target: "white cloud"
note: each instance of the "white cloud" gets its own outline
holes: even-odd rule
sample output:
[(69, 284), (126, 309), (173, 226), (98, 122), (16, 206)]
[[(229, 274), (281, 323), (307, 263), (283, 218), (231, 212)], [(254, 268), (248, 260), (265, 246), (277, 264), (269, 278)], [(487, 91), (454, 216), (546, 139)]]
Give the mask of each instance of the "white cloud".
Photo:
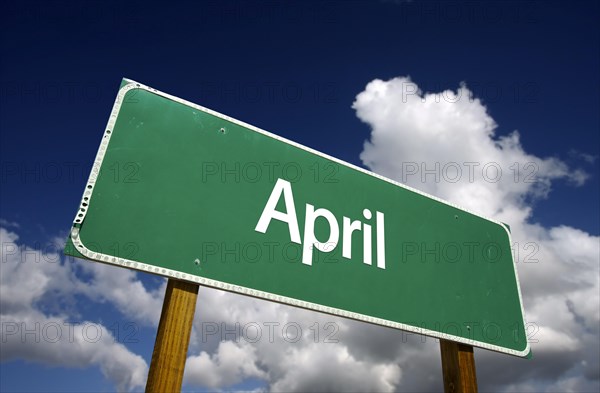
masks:
[[(530, 327), (534, 359), (530, 361), (515, 360), (480, 350), (480, 384), (491, 390), (543, 390), (571, 386), (598, 386), (598, 372), (591, 367), (598, 367), (599, 340), (598, 333), (600, 301), (599, 292), (600, 238), (577, 229), (565, 226), (546, 228), (532, 222), (532, 200), (548, 197), (553, 181), (563, 179), (574, 185), (582, 185), (589, 177), (581, 170), (572, 168), (557, 158), (541, 158), (526, 152), (520, 141), (518, 131), (502, 136), (496, 135), (496, 124), (483, 104), (463, 84), (456, 90), (432, 94), (423, 92), (408, 78), (396, 78), (388, 81), (374, 80), (357, 97), (353, 105), (358, 117), (371, 127), (371, 136), (361, 155), (364, 164), (374, 171), (467, 208), (507, 223), (511, 226), (526, 314)], [(499, 360), (514, 372), (501, 376), (496, 372)]]
[(226, 387), (234, 385), (249, 377), (265, 379), (266, 375), (265, 371), (259, 369), (257, 363), (256, 350), (252, 345), (241, 343), (235, 343), (232, 341), (224, 341), (219, 344), (216, 353), (211, 356), (203, 351), (197, 356), (188, 357), (186, 365), (186, 373), (184, 378), (186, 382), (211, 388)]
[(513, 218), (508, 208), (518, 207), (521, 213), (530, 214), (525, 205), (528, 197), (545, 197), (551, 189), (551, 181), (562, 178), (580, 185), (587, 177), (582, 171), (572, 171), (561, 161), (555, 158), (540, 158), (525, 152), (520, 143), (520, 136), (517, 130), (508, 135), (495, 137), (496, 123), (487, 112), (486, 107), (463, 85), (455, 91), (446, 91), (439, 93), (423, 93), (414, 82), (407, 78), (396, 78), (389, 81), (374, 80), (357, 96), (353, 106), (358, 117), (372, 127), (371, 140), (366, 142), (361, 156), (362, 162), (373, 171), (424, 191), (460, 204), (486, 215)]
[(286, 371), (283, 377), (275, 381), (271, 386), (271, 390), (276, 392), (283, 391), (287, 392), (296, 391), (300, 392), (321, 391), (370, 392), (393, 392), (401, 377), (401, 368), (395, 364), (380, 364), (372, 362), (360, 361), (353, 357), (348, 351), (347, 347), (340, 345), (327, 345), (311, 344), (298, 349), (290, 350), (280, 366)]
[(148, 290), (138, 278), (136, 272), (127, 269), (117, 268), (94, 262), (79, 264), (83, 271), (92, 277), (89, 282), (81, 283), (81, 292), (95, 301), (105, 301), (111, 303), (125, 315), (131, 316), (140, 322), (157, 327), (160, 316), (167, 281), (165, 278), (159, 287), (153, 290)]
[[(389, 329), (378, 330), (374, 338), (372, 329), (380, 329), (373, 326), (322, 314), (225, 292), (201, 287), (199, 292), (189, 357), (187, 361), (184, 383), (188, 386), (201, 386), (213, 389), (226, 389), (246, 378), (263, 379), (271, 391), (393, 391), (401, 378), (403, 372), (396, 363), (396, 350), (401, 344), (400, 332)], [(374, 340), (382, 344), (374, 350), (368, 344)]]
[[(123, 297), (136, 306), (154, 305), (157, 295), (145, 291), (140, 282), (134, 279), (132, 273), (119, 269), (121, 274), (112, 274), (108, 266), (99, 265), (87, 271), (92, 284), (83, 281), (76, 273), (75, 265), (49, 249), (42, 251), (19, 244), (17, 234), (0, 227), (0, 319), (2, 327), (2, 350), (0, 356), (2, 362), (18, 359), (50, 365), (78, 368), (96, 366), (121, 392), (144, 386), (148, 367), (144, 359), (130, 351), (114, 337), (109, 329), (100, 323), (90, 321), (72, 322), (78, 316), (71, 304), (75, 295), (84, 295), (92, 298), (100, 293), (99, 287), (106, 292), (105, 298), (119, 306), (133, 318), (139, 321), (151, 320), (156, 317), (156, 312), (150, 315), (145, 311), (125, 307)], [(122, 294), (112, 286), (124, 279), (128, 285), (129, 293)]]
[(109, 330), (103, 325), (86, 321), (75, 324), (68, 322), (65, 318), (47, 316), (35, 310), (13, 314), (0, 314), (0, 321), (2, 328), (2, 350), (0, 356), (2, 362), (18, 359), (54, 366), (60, 366), (76, 368), (95, 366), (99, 367), (105, 377), (115, 383), (117, 391), (125, 391), (144, 386), (147, 374), (147, 364), (142, 357), (131, 352), (122, 344), (118, 343)]

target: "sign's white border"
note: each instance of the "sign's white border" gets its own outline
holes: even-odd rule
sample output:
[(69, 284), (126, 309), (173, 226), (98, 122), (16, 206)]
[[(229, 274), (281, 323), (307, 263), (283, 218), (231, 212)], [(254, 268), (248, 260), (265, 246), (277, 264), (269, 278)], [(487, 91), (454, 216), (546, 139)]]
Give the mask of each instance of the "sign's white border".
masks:
[[(202, 111), (288, 144), (348, 167), (419, 194), (423, 196), (477, 216), (501, 226), (507, 233), (512, 244), (510, 234), (505, 225), (497, 221), (460, 207), (438, 198), (333, 157), (248, 124), (190, 102), (159, 91), (129, 79), (124, 80), (128, 83), (120, 89), (117, 96), (88, 180), (83, 196), (70, 233), (73, 242), (77, 250), (88, 259), (96, 261), (160, 275), (167, 277), (191, 282), (206, 286), (251, 296), (316, 311), (416, 333), (461, 343), (521, 357), (527, 356), (530, 351), (529, 341), (524, 351), (519, 351), (444, 333), (335, 308), (248, 288), (222, 282), (169, 269), (154, 266), (89, 250), (82, 242), (79, 236), (79, 226), (83, 223), (108, 145), (122, 104), (127, 92), (134, 89), (145, 90), (198, 110)], [(525, 326), (525, 318), (519, 280), (516, 267), (513, 261), (520, 305), (523, 318), (523, 334), (527, 333)]]

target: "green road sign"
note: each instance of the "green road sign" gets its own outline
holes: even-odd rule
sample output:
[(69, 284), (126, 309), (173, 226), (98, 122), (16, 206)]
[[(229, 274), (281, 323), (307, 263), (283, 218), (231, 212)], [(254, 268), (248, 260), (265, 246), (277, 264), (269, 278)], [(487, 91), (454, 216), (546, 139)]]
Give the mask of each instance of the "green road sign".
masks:
[(526, 357), (529, 351), (519, 286), (511, 251), (510, 234), (506, 226), (352, 165), (231, 118), (132, 81), (124, 80), (120, 88), (77, 213), (66, 249), (67, 254), (349, 318)]

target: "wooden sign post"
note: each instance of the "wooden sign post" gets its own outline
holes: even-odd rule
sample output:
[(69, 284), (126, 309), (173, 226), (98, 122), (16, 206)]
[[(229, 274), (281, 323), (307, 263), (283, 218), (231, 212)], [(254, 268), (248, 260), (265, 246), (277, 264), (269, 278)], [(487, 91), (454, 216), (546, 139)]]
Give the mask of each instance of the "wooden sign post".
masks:
[(181, 388), (187, 353), (195, 310), (199, 285), (191, 283), (169, 279), (166, 291), (151, 362), (146, 387), (146, 392), (179, 392)]
[(472, 346), (462, 344), (442, 339), (440, 343), (444, 389), (445, 393), (477, 393), (477, 383), (475, 366)]

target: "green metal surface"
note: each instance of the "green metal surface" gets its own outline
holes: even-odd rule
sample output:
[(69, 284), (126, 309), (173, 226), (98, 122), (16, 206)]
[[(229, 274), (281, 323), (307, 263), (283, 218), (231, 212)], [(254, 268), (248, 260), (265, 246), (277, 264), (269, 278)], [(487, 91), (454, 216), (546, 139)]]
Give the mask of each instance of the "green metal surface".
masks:
[[(162, 269), (178, 272), (177, 278), (195, 281), (200, 277), (231, 285), (220, 286), (211, 281), (203, 284), (314, 309), (363, 320), (432, 335), (521, 356), (529, 353), (517, 280), (510, 247), (509, 233), (503, 225), (483, 218), (250, 127), (143, 87), (128, 90), (116, 113), (116, 123), (105, 133), (106, 149), (90, 195), (82, 201), (83, 217), (74, 224), (80, 241), (90, 253), (82, 254), (70, 239), (65, 253), (109, 263), (120, 258), (129, 262), (123, 266), (149, 271), (142, 263), (156, 267), (152, 272), (169, 276)], [(254, 230), (278, 179), (290, 181), (300, 234), (304, 238), (307, 204), (328, 210), (336, 217), (340, 233), (338, 245), (329, 252), (313, 251), (312, 266), (302, 263), (303, 245), (291, 242), (288, 223), (272, 219), (265, 233)], [(363, 264), (363, 231), (352, 234), (352, 259), (342, 257), (343, 216), (372, 226), (372, 265)], [(385, 215), (385, 268), (378, 267), (376, 211)], [(315, 237), (323, 242), (329, 237), (330, 227), (325, 217), (315, 220)], [(283, 195), (276, 210), (286, 212)], [(368, 208), (374, 217), (368, 221), (362, 211)]]

